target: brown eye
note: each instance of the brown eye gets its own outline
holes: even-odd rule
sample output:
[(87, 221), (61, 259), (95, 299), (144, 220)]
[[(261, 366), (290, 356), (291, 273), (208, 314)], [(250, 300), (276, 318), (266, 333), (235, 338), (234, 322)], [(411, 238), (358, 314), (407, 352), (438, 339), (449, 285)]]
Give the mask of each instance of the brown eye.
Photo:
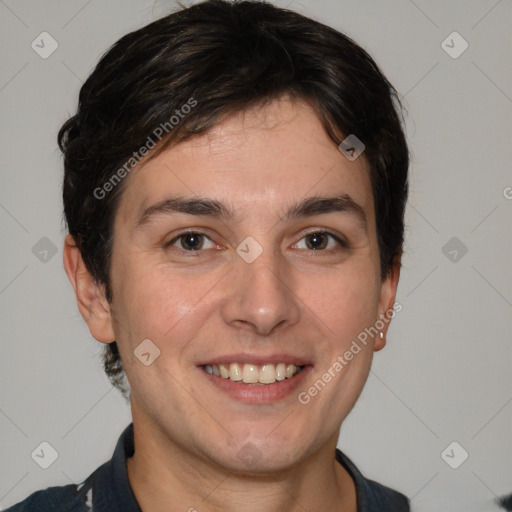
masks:
[(316, 251), (322, 251), (328, 249), (333, 249), (337, 245), (345, 247), (346, 245), (343, 241), (331, 233), (319, 231), (315, 231), (304, 236), (296, 245), (297, 248), (302, 249), (306, 249)]
[(316, 250), (323, 249), (327, 246), (328, 242), (328, 236), (324, 233), (311, 233), (305, 237), (308, 249)]
[[(196, 251), (207, 248), (212, 248), (214, 245), (205, 234), (194, 232), (188, 232), (180, 235), (171, 241), (168, 245), (171, 246), (175, 246), (179, 249), (187, 251)], [(204, 247), (208, 240), (210, 243), (211, 247)]]

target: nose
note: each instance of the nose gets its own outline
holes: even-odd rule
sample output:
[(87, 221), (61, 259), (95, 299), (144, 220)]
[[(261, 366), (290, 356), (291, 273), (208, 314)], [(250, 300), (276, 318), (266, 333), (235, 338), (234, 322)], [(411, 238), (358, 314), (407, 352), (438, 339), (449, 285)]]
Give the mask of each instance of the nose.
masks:
[(280, 259), (278, 254), (273, 255), (268, 251), (264, 251), (254, 262), (248, 263), (241, 258), (237, 258), (235, 271), (230, 274), (230, 285), (227, 300), (223, 303), (222, 314), (224, 320), (228, 325), (251, 330), (257, 334), (267, 336), (298, 322), (300, 317), (299, 298), (294, 294), (291, 273), (287, 271), (285, 262)]

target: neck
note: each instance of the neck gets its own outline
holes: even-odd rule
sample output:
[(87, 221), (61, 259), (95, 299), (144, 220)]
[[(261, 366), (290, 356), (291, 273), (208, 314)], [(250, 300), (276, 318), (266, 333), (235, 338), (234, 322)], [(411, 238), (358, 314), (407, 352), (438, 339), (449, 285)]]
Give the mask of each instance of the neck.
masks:
[(213, 464), (209, 461), (172, 442), (157, 428), (143, 421), (137, 423), (134, 415), (134, 431), (135, 453), (127, 462), (128, 477), (135, 496), (142, 510), (156, 512), (182, 511), (215, 512), (265, 512), (269, 510), (279, 510), (285, 512), (301, 512), (309, 510), (356, 512), (356, 496), (354, 484), (349, 474), (335, 459), (336, 437), (311, 456), (286, 470), (265, 475), (239, 474)]

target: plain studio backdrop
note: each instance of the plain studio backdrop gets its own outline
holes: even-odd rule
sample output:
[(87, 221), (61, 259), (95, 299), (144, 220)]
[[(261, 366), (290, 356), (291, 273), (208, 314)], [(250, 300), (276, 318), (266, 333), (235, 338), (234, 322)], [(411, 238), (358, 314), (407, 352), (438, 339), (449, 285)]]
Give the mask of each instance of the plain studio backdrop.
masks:
[[(512, 491), (512, 281), (511, 277), (512, 159), (512, 2), (508, 0), (421, 0), (361, 1), (330, 0), (274, 1), (277, 5), (290, 8), (328, 24), (350, 36), (368, 50), (405, 100), (408, 136), (413, 155), (410, 199), (407, 211), (405, 257), (397, 299), (404, 306), (392, 322), (386, 349), (376, 354), (368, 382), (357, 405), (342, 427), (339, 445), (356, 463), (365, 475), (411, 496), (413, 511), (472, 512), (498, 510), (494, 497)], [(0, 506), (5, 508), (38, 489), (79, 482), (110, 457), (119, 434), (130, 421), (129, 407), (103, 374), (99, 357), (102, 346), (92, 338), (79, 313), (62, 264), (62, 160), (55, 141), (58, 128), (75, 111), (79, 89), (104, 51), (122, 35), (178, 8), (174, 2), (137, 0), (77, 1), (0, 0), (1, 73), (0, 296), (2, 355), (0, 362)], [(31, 455), (46, 441), (55, 451), (53, 465), (43, 470)]]

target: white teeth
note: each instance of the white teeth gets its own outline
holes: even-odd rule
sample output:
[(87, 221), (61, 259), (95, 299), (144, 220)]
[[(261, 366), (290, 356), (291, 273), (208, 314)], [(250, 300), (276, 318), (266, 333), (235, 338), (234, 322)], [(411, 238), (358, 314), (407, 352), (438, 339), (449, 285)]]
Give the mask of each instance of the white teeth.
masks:
[(286, 365), (283, 363), (279, 363), (276, 367), (276, 379), (277, 381), (281, 381), (285, 379), (286, 377)]
[(219, 366), (220, 376), (224, 378), (229, 378), (230, 374), (230, 372), (228, 368), (224, 365), (219, 363), (218, 368)]
[(249, 364), (244, 364), (243, 369), (243, 379), (242, 379), (244, 383), (251, 383), (253, 384), (258, 382), (259, 380), (259, 372), (257, 366)]
[(276, 365), (268, 363), (261, 366), (252, 364), (234, 363), (229, 364), (209, 365), (204, 365), (205, 372), (218, 377), (248, 384), (272, 384), (276, 382), (291, 378), (299, 373), (304, 368), (293, 364), (280, 363)]
[(269, 384), (274, 383), (276, 380), (276, 368), (271, 364), (265, 364), (267, 365), (263, 365), (260, 371), (259, 380), (260, 383)]
[(236, 363), (231, 363), (230, 368), (229, 374), (229, 378), (234, 381), (241, 381), (243, 377), (242, 372), (239, 365)]

